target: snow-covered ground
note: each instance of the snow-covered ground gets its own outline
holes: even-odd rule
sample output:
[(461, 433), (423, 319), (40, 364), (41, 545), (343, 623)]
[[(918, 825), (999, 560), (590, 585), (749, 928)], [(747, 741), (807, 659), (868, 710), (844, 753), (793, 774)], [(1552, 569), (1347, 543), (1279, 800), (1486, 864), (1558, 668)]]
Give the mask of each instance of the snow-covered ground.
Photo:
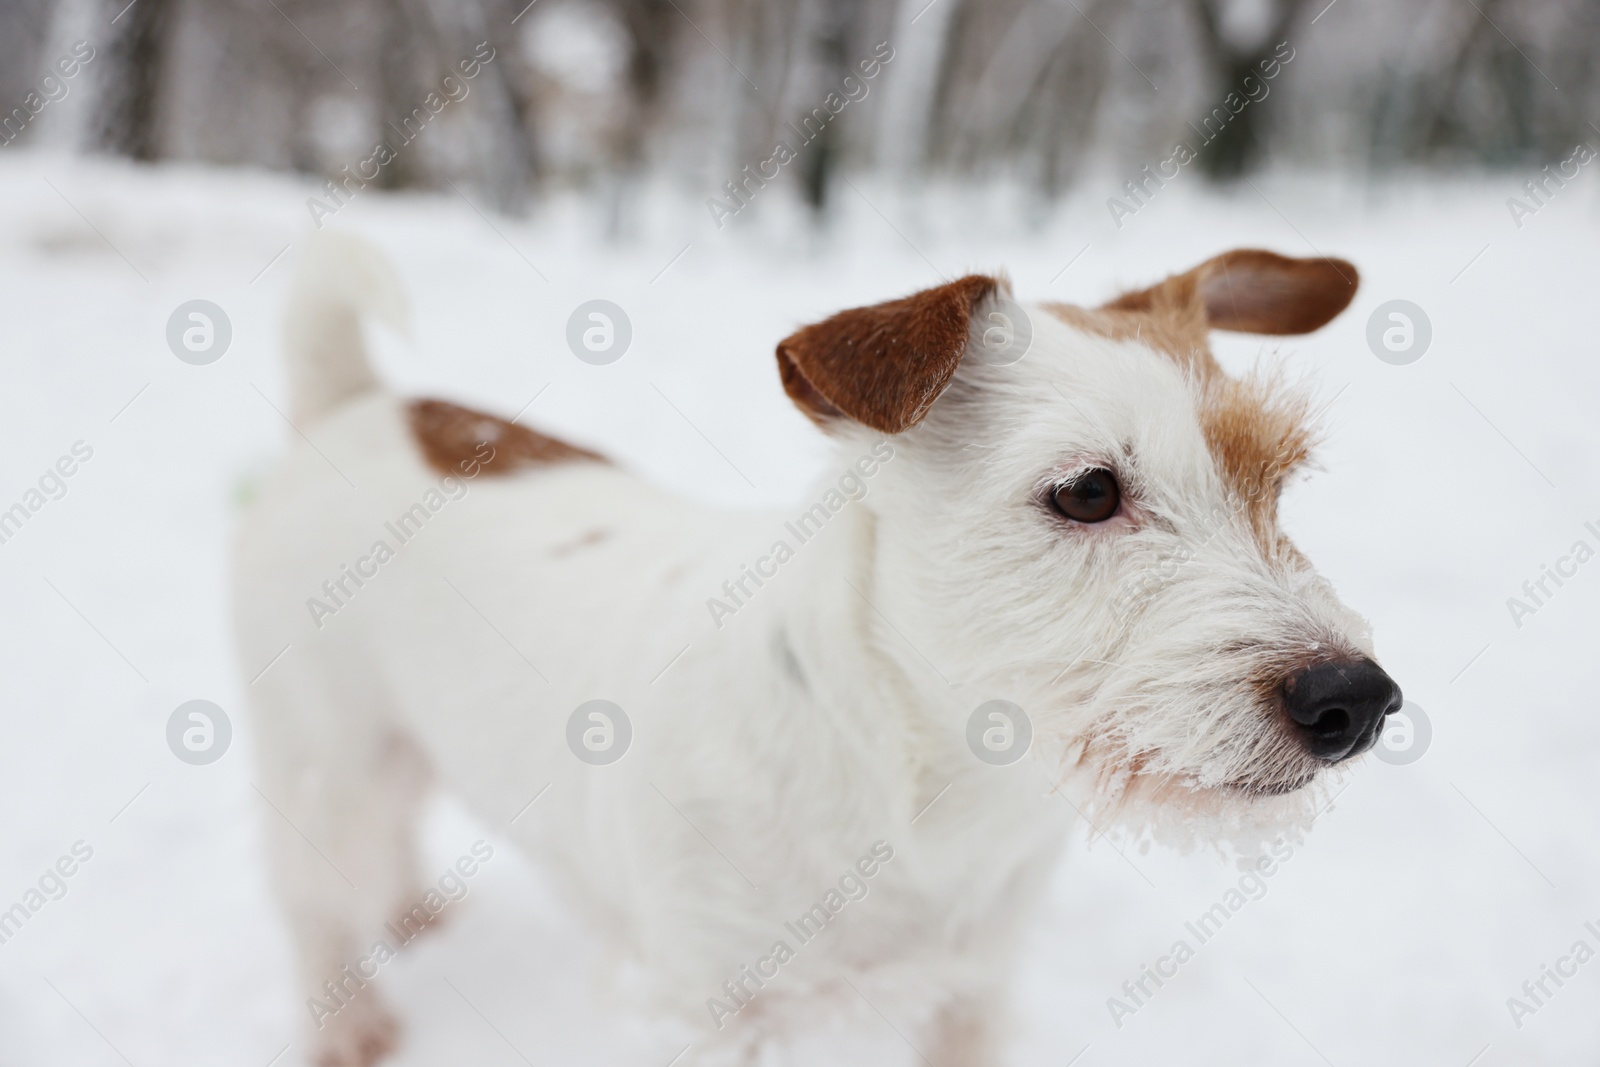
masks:
[[(771, 351), (793, 327), (840, 308), (903, 294), (965, 269), (1007, 269), (1021, 297), (1092, 301), (1241, 244), (1350, 257), (1365, 275), (1355, 306), (1321, 334), (1281, 343), (1222, 337), (1224, 361), (1282, 360), (1330, 402), (1321, 470), (1287, 494), (1287, 527), (1347, 600), (1372, 618), (1385, 664), (1434, 725), (1430, 750), (1409, 767), (1369, 761), (1288, 862), (1155, 996), (1116, 1026), (1107, 1005), (1240, 878), (1217, 858), (1074, 843), (1024, 963), (1011, 1061), (1020, 1064), (1571, 1065), (1600, 1055), (1600, 962), (1587, 962), (1535, 1006), (1521, 987), (1600, 929), (1600, 719), (1594, 699), (1600, 562), (1584, 562), (1519, 628), (1506, 603), (1581, 540), (1600, 548), (1600, 379), (1595, 308), (1600, 225), (1592, 181), (1569, 186), (1517, 228), (1505, 205), (1524, 175), (1356, 187), (1285, 176), (1217, 197), (1188, 175), (1116, 229), (1104, 205), (1120, 175), (1050, 214), (1003, 192), (903, 196), (858, 181), (828, 234), (808, 235), (775, 189), (719, 232), (700, 203), (659, 192), (635, 209), (640, 235), (622, 244), (602, 240), (604, 210), (587, 200), (558, 201), (523, 221), (483, 215), (462, 197), (361, 195), (333, 221), (365, 233), (395, 256), (413, 298), (414, 335), (376, 337), (385, 373), (403, 389), (467, 400), (524, 420), (594, 446), (690, 496), (739, 509), (794, 502), (824, 462), (824, 444), (780, 393)], [(41, 884), (52, 894), (0, 948), (0, 1065), (287, 1066), (302, 1062), (283, 926), (265, 887), (259, 827), (272, 814), (254, 788), (242, 691), (265, 664), (234, 662), (225, 624), (224, 559), (239, 501), (287, 439), (277, 318), (296, 255), (310, 231), (307, 183), (249, 172), (128, 166), (10, 153), (0, 163), (1, 511), (22, 500), (61, 457), (93, 452), (0, 548), (0, 910)], [(398, 1064), (667, 1064), (679, 1046), (617, 1019), (588, 979), (589, 951), (533, 868), (501, 848), (443, 930), (403, 954), (381, 977), (409, 1030)], [(608, 368), (579, 363), (563, 342), (569, 312), (592, 297), (621, 304), (634, 325), (630, 352)], [(233, 715), (234, 745), (208, 767), (179, 762), (164, 738), (173, 708), (201, 697)], [(233, 324), (231, 348), (208, 367), (179, 362), (164, 340), (169, 314), (195, 297), (220, 304)], [(1432, 322), (1432, 347), (1411, 366), (1381, 363), (1365, 341), (1369, 315), (1392, 298), (1417, 303)], [(431, 859), (440, 870), (484, 832), (446, 801), (430, 820)], [(78, 844), (93, 855), (58, 884), (44, 873)], [(1512, 1020), (1512, 995), (1538, 1010)]]

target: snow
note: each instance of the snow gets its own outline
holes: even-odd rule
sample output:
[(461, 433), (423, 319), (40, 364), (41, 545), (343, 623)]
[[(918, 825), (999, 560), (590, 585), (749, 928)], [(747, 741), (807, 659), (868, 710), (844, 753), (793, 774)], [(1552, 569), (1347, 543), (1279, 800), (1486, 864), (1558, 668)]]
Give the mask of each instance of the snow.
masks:
[[(1281, 360), (1329, 402), (1321, 471), (1288, 492), (1285, 522), (1300, 546), (1374, 624), (1385, 665), (1433, 721), (1432, 748), (1410, 767), (1369, 761), (1265, 888), (1119, 1029), (1106, 1006), (1240, 878), (1215, 858), (1074, 842), (1020, 970), (1011, 1062), (1019, 1064), (1572, 1064), (1600, 1048), (1592, 962), (1517, 1026), (1505, 1002), (1580, 939), (1600, 949), (1600, 858), (1592, 766), (1600, 736), (1591, 683), (1600, 564), (1586, 564), (1518, 627), (1505, 603), (1600, 521), (1593, 253), (1600, 224), (1588, 175), (1516, 227), (1505, 206), (1525, 175), (1414, 178), (1372, 188), (1283, 173), (1222, 196), (1184, 175), (1117, 230), (1104, 204), (1123, 176), (1106, 175), (1054, 211), (1006, 189), (899, 192), (860, 180), (839, 192), (840, 217), (818, 236), (775, 187), (719, 231), (696, 193), (648, 188), (631, 211), (639, 236), (607, 242), (611, 204), (563, 196), (521, 220), (479, 214), (476, 195), (359, 195), (334, 221), (367, 234), (394, 255), (414, 300), (412, 337), (376, 336), (384, 373), (402, 389), (467, 400), (570, 437), (696, 499), (742, 509), (794, 502), (824, 462), (825, 446), (778, 389), (771, 350), (793, 327), (843, 307), (899, 295), (966, 269), (1007, 269), (1020, 297), (1093, 301), (1237, 245), (1345, 255), (1365, 276), (1354, 307), (1323, 333), (1300, 340), (1220, 339), (1226, 363)], [(299, 1065), (301, 1007), (291, 999), (285, 931), (265, 885), (259, 827), (274, 815), (254, 789), (242, 693), (265, 664), (233, 662), (226, 626), (224, 563), (238, 502), (288, 439), (276, 320), (296, 253), (310, 231), (309, 182), (249, 171), (121, 164), (11, 151), (0, 158), (0, 285), (5, 344), (0, 510), (19, 500), (79, 440), (94, 453), (0, 550), (5, 741), (0, 746), (0, 909), (18, 900), (80, 839), (94, 853), (0, 950), (0, 1064)], [(531, 865), (502, 847), (440, 930), (402, 955), (381, 977), (409, 1030), (396, 1064), (667, 1063), (681, 1046), (656, 1027), (619, 1020), (591, 977), (592, 952)], [(594, 368), (571, 357), (563, 340), (570, 310), (593, 297), (616, 301), (633, 321), (633, 348), (615, 365)], [(192, 698), (213, 700), (234, 716), (234, 746), (208, 767), (180, 763), (165, 746), (167, 716)], [(223, 306), (234, 328), (231, 349), (209, 367), (180, 363), (164, 343), (168, 314), (194, 297)], [(1380, 363), (1364, 341), (1372, 309), (1399, 297), (1424, 307), (1435, 332), (1429, 352), (1408, 367)], [(446, 800), (429, 819), (430, 866), (440, 870), (486, 832)], [(888, 1032), (873, 1063), (920, 1061)]]

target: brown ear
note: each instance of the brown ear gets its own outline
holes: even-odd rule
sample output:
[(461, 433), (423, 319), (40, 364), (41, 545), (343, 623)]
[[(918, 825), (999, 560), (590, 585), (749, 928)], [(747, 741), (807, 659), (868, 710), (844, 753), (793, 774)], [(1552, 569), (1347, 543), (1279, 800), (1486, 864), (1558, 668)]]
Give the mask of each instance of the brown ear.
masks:
[(1112, 309), (1146, 311), (1202, 308), (1209, 328), (1241, 332), (1279, 335), (1312, 333), (1340, 313), (1353, 299), (1360, 279), (1357, 270), (1348, 261), (1332, 258), (1291, 258), (1255, 248), (1229, 251), (1151, 288), (1123, 295), (1105, 306)]
[(971, 275), (947, 284), (875, 306), (848, 310), (800, 330), (780, 343), (776, 353), (784, 389), (797, 406), (819, 425), (843, 416), (883, 433), (899, 433), (917, 424), (949, 383), (969, 342), (971, 316), (978, 305), (997, 291), (999, 284), (992, 276)]

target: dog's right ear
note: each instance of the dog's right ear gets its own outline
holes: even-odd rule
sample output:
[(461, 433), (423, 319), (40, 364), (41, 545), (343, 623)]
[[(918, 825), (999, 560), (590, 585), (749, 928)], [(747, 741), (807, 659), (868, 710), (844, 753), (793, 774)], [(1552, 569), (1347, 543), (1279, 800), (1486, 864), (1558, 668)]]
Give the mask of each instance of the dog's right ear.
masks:
[(825, 429), (834, 419), (847, 418), (882, 433), (900, 433), (919, 423), (950, 382), (969, 341), (972, 316), (981, 304), (998, 291), (1000, 283), (990, 276), (972, 275), (898, 300), (841, 312), (819, 323), (801, 329), (779, 344), (776, 355), (785, 392), (807, 416)]

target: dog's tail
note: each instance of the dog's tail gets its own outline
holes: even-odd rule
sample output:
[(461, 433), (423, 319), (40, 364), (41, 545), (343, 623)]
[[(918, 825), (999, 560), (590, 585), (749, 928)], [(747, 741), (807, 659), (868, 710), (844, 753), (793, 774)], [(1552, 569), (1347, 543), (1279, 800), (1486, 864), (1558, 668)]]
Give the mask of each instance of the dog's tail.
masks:
[(360, 325), (361, 314), (372, 313), (403, 334), (408, 328), (407, 308), (402, 285), (389, 260), (378, 249), (353, 235), (323, 230), (314, 237), (293, 283), (286, 312), (285, 335), (293, 417), (301, 425), (314, 421), (347, 402), (379, 387), (367, 356)]

